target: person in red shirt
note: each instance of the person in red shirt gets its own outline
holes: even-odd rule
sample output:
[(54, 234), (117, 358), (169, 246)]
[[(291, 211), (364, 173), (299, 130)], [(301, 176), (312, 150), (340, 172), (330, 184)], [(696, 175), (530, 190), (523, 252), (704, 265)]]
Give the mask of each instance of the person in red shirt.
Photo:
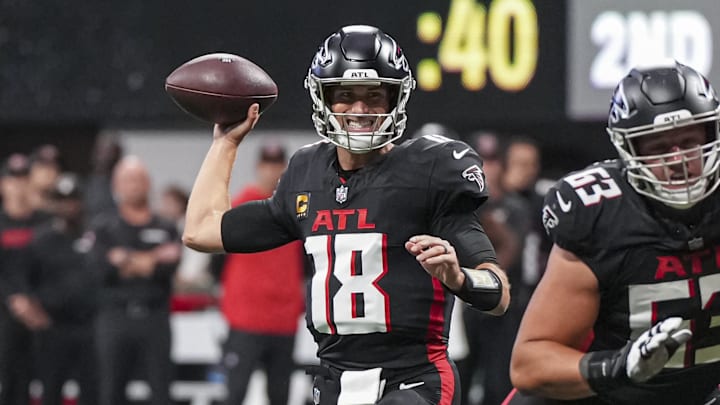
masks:
[[(224, 347), (223, 364), (227, 374), (226, 384), (228, 393), (226, 404), (242, 404), (251, 374), (257, 368), (263, 368), (267, 376), (267, 393), (270, 405), (286, 405), (288, 401), (289, 382), (294, 366), (292, 354), (299, 316), (304, 310), (303, 288), (304, 254), (301, 242), (296, 241), (274, 249), (257, 253), (237, 254), (227, 254), (223, 269), (221, 309), (231, 329)], [(287, 165), (285, 148), (278, 143), (266, 143), (261, 146), (257, 164), (255, 182), (242, 189), (232, 200), (233, 207), (248, 201), (267, 199), (272, 195), (280, 177)]]

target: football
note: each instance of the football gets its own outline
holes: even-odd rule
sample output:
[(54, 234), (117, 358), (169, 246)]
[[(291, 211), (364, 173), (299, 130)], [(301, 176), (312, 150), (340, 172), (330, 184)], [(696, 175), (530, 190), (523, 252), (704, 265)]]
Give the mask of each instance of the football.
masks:
[(254, 103), (259, 103), (261, 113), (271, 106), (276, 100), (278, 95), (277, 85), (265, 71), (254, 63), (240, 56), (227, 53), (212, 53), (195, 58), (181, 65), (166, 78), (165, 87), (166, 91), (173, 101), (185, 112), (204, 121), (227, 125), (245, 120), (249, 106)]

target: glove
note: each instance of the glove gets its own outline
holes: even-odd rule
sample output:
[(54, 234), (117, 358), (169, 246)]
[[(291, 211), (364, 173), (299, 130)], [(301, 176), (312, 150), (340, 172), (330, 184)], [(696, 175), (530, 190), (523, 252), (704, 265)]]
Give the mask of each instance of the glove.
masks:
[(672, 317), (659, 322), (643, 333), (636, 339), (619, 350), (613, 350), (590, 352), (584, 355), (580, 362), (580, 372), (594, 391), (599, 394), (607, 393), (633, 382), (642, 382), (646, 381), (661, 371), (678, 348), (692, 337), (691, 331), (687, 329), (679, 329), (683, 319), (679, 317)]
[(632, 344), (627, 356), (626, 365), (626, 372), (628, 377), (635, 382), (642, 382), (646, 381), (661, 371), (667, 362), (681, 345), (688, 341), (692, 336), (691, 330), (683, 329), (678, 330), (682, 322), (682, 318), (678, 317), (672, 317), (659, 322), (639, 336)]
[(717, 386), (709, 396), (705, 398), (703, 405), (716, 405), (720, 404), (720, 385), (718, 388)]

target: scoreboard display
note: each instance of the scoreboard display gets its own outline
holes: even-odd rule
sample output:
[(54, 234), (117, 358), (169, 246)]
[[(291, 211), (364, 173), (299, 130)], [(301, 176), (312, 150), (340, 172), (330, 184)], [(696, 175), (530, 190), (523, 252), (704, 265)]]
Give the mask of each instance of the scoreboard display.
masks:
[(366, 0), (348, 12), (331, 0), (259, 2), (220, 2), (174, 1), (170, 17), (165, 3), (134, 0), (119, 2), (89, 2), (82, 0), (48, 0), (41, 2), (8, 2), (0, 19), (0, 125), (84, 123), (118, 127), (155, 127), (200, 125), (180, 111), (163, 91), (164, 78), (184, 61), (210, 52), (230, 52), (246, 57), (265, 69), (280, 87), (277, 103), (267, 112), (262, 125), (266, 128), (311, 130), (311, 103), (302, 82), (319, 43), (330, 33), (347, 24), (375, 24), (398, 40), (409, 60), (418, 85), (409, 102), (410, 126), (429, 121), (450, 123), (459, 131), (507, 126), (570, 125), (575, 122), (602, 122), (613, 86), (633, 65), (671, 57), (696, 67), (716, 83), (720, 82), (720, 0), (636, 0), (629, 2), (622, 0), (426, 0), (408, 1)]
[(417, 39), (428, 46), (437, 46), (437, 54), (433, 57), (427, 57), (420, 60), (415, 70), (419, 88), (426, 91), (437, 91), (442, 85), (442, 81), (444, 73), (455, 73), (459, 75), (461, 87), (467, 91), (474, 92), (481, 91), (489, 82), (500, 90), (508, 92), (519, 92), (525, 90), (535, 75), (538, 61), (538, 17), (534, 4), (529, 0), (498, 0), (487, 5), (471, 0), (450, 0), (449, 9), (446, 16), (434, 11), (424, 11), (417, 18)]
[(542, 2), (527, 0), (451, 0), (418, 7), (414, 24), (415, 38), (401, 42), (411, 60), (415, 61), (414, 70), (418, 85), (410, 112), (440, 122), (452, 122), (460, 128), (500, 124), (509, 120), (516, 123), (556, 121), (563, 113), (564, 75), (564, 55), (562, 29), (564, 9), (561, 2)]
[(619, 80), (634, 66), (640, 66), (663, 60), (673, 59), (693, 67), (708, 77), (716, 86), (720, 86), (720, 43), (717, 39), (720, 34), (720, 2), (716, 0), (697, 0), (686, 2), (666, 0), (600, 1), (568, 0), (568, 30), (567, 102), (566, 109), (568, 118), (573, 120), (600, 119), (606, 116), (612, 91)]
[(42, 3), (15, 3), (21, 10), (3, 21), (7, 35), (0, 37), (0, 87), (0, 122), (32, 122), (93, 121), (113, 125), (136, 124), (144, 126), (193, 123), (174, 106), (163, 90), (164, 78), (181, 63), (199, 55), (214, 52), (230, 52), (246, 57), (264, 68), (278, 84), (280, 96), (262, 124), (270, 127), (311, 128), (311, 103), (302, 82), (320, 41), (345, 24), (376, 25), (397, 39), (411, 62), (418, 86), (410, 101), (410, 115), (428, 120), (456, 122), (459, 126), (472, 127), (486, 122), (552, 120), (563, 114), (564, 35), (564, 2), (543, 2), (528, 0), (425, 0), (406, 2), (367, 0), (347, 13), (330, 0), (318, 0), (311, 3), (286, 0), (281, 2), (198, 2), (187, 0), (174, 1), (171, 19), (163, 3), (136, 0), (87, 4), (81, 0), (48, 0)]

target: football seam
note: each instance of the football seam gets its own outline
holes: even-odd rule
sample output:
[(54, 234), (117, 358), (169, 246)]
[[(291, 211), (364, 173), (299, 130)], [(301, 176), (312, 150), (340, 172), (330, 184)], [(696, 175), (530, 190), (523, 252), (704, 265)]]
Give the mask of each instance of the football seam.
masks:
[(185, 91), (190, 92), (197, 94), (213, 96), (220, 97), (243, 98), (268, 98), (277, 97), (277, 94), (259, 95), (235, 95), (219, 93), (197, 90), (179, 86), (168, 84), (166, 82), (166, 88)]

